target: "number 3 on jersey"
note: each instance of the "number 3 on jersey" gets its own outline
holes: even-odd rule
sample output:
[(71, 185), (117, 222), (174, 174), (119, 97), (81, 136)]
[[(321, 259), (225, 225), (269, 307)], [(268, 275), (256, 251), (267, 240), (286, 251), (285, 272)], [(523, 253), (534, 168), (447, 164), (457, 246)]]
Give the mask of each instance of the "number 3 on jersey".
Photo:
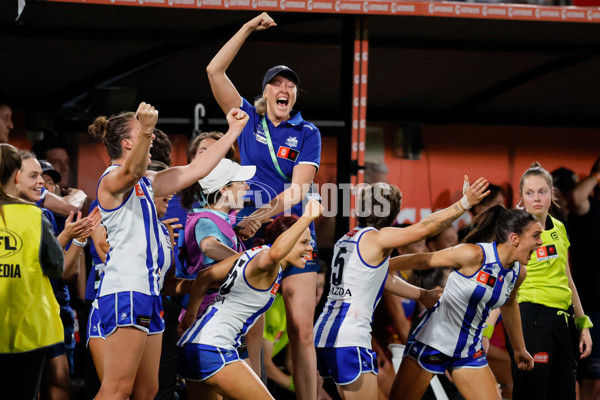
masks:
[(341, 246), (335, 258), (334, 263), (332, 269), (332, 273), (331, 284), (335, 286), (339, 286), (342, 282), (342, 278), (343, 270), (346, 260), (344, 256), (347, 252), (347, 248)]

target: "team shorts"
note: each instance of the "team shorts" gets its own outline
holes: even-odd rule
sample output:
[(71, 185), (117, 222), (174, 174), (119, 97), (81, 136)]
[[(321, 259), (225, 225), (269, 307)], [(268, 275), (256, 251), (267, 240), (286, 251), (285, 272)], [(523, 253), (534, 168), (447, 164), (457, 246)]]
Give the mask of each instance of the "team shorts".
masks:
[(90, 309), (87, 326), (87, 339), (86, 346), (89, 347), (89, 339), (105, 339), (104, 333), (102, 333), (100, 313), (99, 309), (93, 305)]
[(483, 350), (479, 350), (471, 356), (463, 358), (452, 357), (440, 352), (434, 348), (411, 338), (406, 346), (403, 358), (409, 357), (413, 359), (425, 370), (434, 374), (444, 374), (446, 370), (451, 370), (462, 368), (482, 368), (488, 366), (486, 354)]
[(106, 338), (115, 332), (118, 327), (134, 327), (143, 331), (150, 335), (163, 333), (165, 325), (163, 317), (162, 301), (160, 296), (152, 296), (132, 291), (127, 292), (120, 292), (103, 296), (98, 299), (98, 306), (102, 332)]
[(178, 372), (183, 379), (201, 382), (211, 377), (217, 373), (228, 364), (242, 360), (236, 350), (229, 350), (208, 345), (189, 343), (178, 349)]
[(352, 383), (359, 378), (361, 374), (370, 372), (377, 375), (378, 371), (376, 353), (369, 349), (361, 347), (343, 347), (339, 348), (316, 348), (317, 360), (317, 367), (320, 374), (323, 378), (331, 377), (337, 385), (347, 385)]

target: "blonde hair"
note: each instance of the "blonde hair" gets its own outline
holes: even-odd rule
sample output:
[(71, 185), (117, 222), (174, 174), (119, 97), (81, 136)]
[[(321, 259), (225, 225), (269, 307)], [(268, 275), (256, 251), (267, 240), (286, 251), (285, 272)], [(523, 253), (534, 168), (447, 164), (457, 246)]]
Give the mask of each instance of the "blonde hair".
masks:
[(257, 115), (258, 113), (261, 117), (266, 115), (267, 109), (267, 104), (266, 99), (262, 96), (255, 100), (254, 105), (256, 109)]

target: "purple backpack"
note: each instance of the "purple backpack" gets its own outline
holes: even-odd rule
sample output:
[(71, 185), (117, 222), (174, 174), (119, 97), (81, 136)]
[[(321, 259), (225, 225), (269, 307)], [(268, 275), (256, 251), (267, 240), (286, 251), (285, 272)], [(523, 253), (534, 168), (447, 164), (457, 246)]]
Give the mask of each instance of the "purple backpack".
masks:
[[(207, 267), (205, 263), (205, 255), (200, 248), (195, 236), (195, 228), (197, 221), (201, 218), (207, 218), (217, 225), (218, 229), (234, 243), (236, 243), (233, 248), (238, 253), (246, 250), (242, 242), (237, 236), (232, 226), (232, 218), (235, 215), (229, 214), (230, 222), (227, 221), (210, 211), (201, 211), (196, 213), (191, 213), (187, 216), (184, 234), (185, 248), (185, 263), (187, 272), (190, 277), (195, 277), (196, 274)], [(198, 312), (198, 317), (211, 304), (217, 293), (207, 294), (204, 298)], [(179, 320), (181, 320), (185, 314), (185, 308), (181, 313)]]

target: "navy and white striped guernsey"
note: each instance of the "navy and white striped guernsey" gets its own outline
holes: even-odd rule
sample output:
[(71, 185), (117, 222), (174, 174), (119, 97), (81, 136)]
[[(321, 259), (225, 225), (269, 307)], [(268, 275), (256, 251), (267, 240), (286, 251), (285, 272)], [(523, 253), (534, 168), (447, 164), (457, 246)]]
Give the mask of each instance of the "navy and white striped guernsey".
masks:
[(466, 276), (456, 271), (450, 273), (442, 296), (439, 302), (429, 311), (413, 334), (416, 339), (451, 357), (463, 358), (471, 356), (482, 348), (481, 340), (485, 322), (491, 310), (503, 306), (509, 298), (518, 278), (520, 270), (520, 263), (516, 262), (507, 269), (500, 263), (495, 242), (492, 243), (477, 243), (484, 251), (484, 260), (482, 265), (472, 276)]
[(173, 245), (171, 242), (171, 238), (167, 226), (159, 220), (159, 237), (161, 245), (159, 249), (163, 254), (163, 261), (161, 265), (159, 265), (159, 291), (162, 291), (164, 284), (165, 278), (170, 269), (173, 265)]
[(376, 266), (370, 265), (364, 261), (358, 247), (359, 242), (365, 233), (377, 229), (370, 227), (366, 228), (356, 228), (345, 235), (335, 244), (331, 278), (331, 287), (327, 301), (314, 328), (315, 346), (319, 348), (333, 348), (355, 346), (371, 349), (371, 327), (374, 311), (381, 298), (387, 276), (389, 264), (389, 257)]
[[(159, 268), (163, 265), (164, 255), (160, 241), (159, 234), (160, 229), (154, 202), (154, 195), (151, 182), (148, 178), (144, 177), (124, 197), (123, 204), (113, 209), (106, 209), (99, 203), (98, 207), (102, 216), (102, 222), (107, 231), (107, 240), (110, 245), (110, 249), (106, 257), (106, 265), (98, 292), (98, 297), (109, 294), (127, 291), (135, 291), (143, 294), (159, 296)], [(106, 169), (99, 181), (98, 186), (107, 173), (119, 165), (113, 165)]]
[(271, 287), (263, 290), (254, 288), (247, 280), (245, 274), (246, 267), (253, 258), (260, 252), (271, 246), (265, 245), (246, 250), (234, 263), (213, 302), (204, 312), (200, 318), (187, 330), (178, 342), (178, 346), (183, 347), (189, 343), (208, 345), (228, 350), (233, 350), (240, 346), (241, 339), (261, 315), (270, 308), (281, 283), (282, 270), (279, 266), (279, 272)]

